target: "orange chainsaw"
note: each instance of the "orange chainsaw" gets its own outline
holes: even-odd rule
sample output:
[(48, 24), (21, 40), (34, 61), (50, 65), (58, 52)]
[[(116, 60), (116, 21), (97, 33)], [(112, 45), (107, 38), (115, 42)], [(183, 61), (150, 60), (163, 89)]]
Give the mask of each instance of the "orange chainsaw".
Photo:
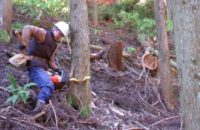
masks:
[(60, 70), (62, 71), (58, 73), (56, 72), (50, 75), (52, 76), (50, 77), (53, 83), (54, 83), (55, 89), (56, 90), (62, 89), (67, 83), (68, 80), (69, 82), (69, 78), (67, 73), (63, 70)]

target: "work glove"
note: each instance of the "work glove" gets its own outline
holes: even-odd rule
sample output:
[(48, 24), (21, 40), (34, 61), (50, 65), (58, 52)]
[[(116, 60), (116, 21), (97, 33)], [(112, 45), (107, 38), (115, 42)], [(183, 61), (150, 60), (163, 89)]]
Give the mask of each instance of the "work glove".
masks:
[(59, 74), (57, 75), (62, 75), (62, 71), (64, 71), (60, 68), (58, 68), (53, 71)]
[(17, 47), (21, 50), (21, 52), (24, 54), (26, 54), (26, 46), (21, 44)]
[(19, 45), (18, 48), (22, 51), (26, 49), (26, 46), (24, 45)]
[(63, 70), (62, 69), (61, 76), (61, 84), (65, 84), (69, 81), (69, 77), (68, 73)]

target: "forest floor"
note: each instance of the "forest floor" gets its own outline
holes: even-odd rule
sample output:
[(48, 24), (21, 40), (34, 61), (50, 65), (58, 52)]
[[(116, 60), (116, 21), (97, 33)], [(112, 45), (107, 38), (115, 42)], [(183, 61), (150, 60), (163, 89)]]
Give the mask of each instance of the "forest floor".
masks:
[[(20, 85), (30, 82), (27, 76), (27, 72), (25, 68), (16, 68), (9, 64), (8, 59), (9, 59), (8, 52), (20, 52), (17, 48), (16, 39), (13, 39), (10, 44), (0, 43), (0, 80), (0, 129), (5, 130), (47, 130), (51, 129), (52, 130), (99, 130), (179, 130), (181, 127), (181, 119), (179, 113), (179, 103), (178, 99), (179, 95), (179, 87), (177, 81), (177, 75), (173, 74), (173, 83), (176, 100), (176, 109), (172, 112), (167, 110), (160, 94), (160, 90), (157, 76), (152, 77), (150, 73), (146, 72), (139, 78), (142, 71), (141, 57), (143, 52), (144, 44), (140, 43), (135, 37), (126, 30), (120, 29), (115, 30), (107, 28), (106, 24), (100, 24), (101, 31), (94, 33), (94, 28), (90, 25), (90, 43), (105, 48), (110, 45), (103, 43), (101, 39), (109, 39), (110, 41), (123, 40), (125, 48), (131, 45), (136, 48), (136, 52), (132, 54), (129, 60), (123, 60), (123, 64), (124, 68), (123, 71), (113, 71), (103, 59), (91, 61), (91, 77), (92, 101), (91, 105), (92, 111), (91, 117), (87, 118), (82, 118), (78, 112), (67, 103), (65, 96), (69, 91), (67, 85), (65, 89), (54, 93), (50, 103), (47, 107), (47, 111), (36, 117), (30, 116), (29, 113), (33, 108), (34, 101), (31, 100), (26, 104), (19, 102), (14, 105), (5, 102), (11, 94), (5, 89), (10, 84), (6, 75), (10, 73), (15, 77)], [(64, 44), (59, 48), (58, 59), (62, 68), (69, 72), (70, 70), (70, 54), (66, 44)], [(95, 50), (91, 50), (91, 52), (95, 52)]]

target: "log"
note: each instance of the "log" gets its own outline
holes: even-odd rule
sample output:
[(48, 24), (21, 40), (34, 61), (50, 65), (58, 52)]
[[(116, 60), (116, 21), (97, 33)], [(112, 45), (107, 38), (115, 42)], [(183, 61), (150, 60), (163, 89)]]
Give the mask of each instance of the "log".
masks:
[[(171, 59), (170, 61), (170, 65), (174, 68), (177, 69), (177, 65), (176, 62)], [(158, 50), (156, 50), (152, 48), (151, 47), (150, 52), (155, 54), (157, 57), (159, 53), (158, 54)]]
[[(90, 49), (92, 49), (98, 51), (104, 50), (106, 49), (100, 46), (94, 45), (90, 45)], [(128, 57), (130, 56), (127, 52), (123, 51), (122, 55), (123, 53), (123, 57), (127, 58)]]

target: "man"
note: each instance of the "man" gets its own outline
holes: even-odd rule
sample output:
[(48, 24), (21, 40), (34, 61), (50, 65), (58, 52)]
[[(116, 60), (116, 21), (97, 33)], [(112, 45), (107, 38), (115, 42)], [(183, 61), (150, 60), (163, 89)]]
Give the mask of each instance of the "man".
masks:
[(69, 31), (69, 25), (66, 23), (62, 21), (55, 23), (53, 29), (51, 30), (47, 30), (35, 26), (29, 25), (24, 26), (23, 30), (22, 31), (22, 41), (23, 47), (22, 45), (21, 50), (26, 50), (27, 54), (28, 55), (32, 57), (27, 63), (28, 73), (29, 77), (32, 81), (36, 83), (40, 90), (35, 108), (34, 107), (33, 113), (37, 113), (43, 110), (43, 109), (45, 105), (49, 100), (53, 93), (54, 87), (54, 85), (46, 71), (49, 67), (55, 71), (60, 71), (59, 67), (56, 65), (55, 61), (55, 57), (58, 45), (64, 37), (68, 35)]

